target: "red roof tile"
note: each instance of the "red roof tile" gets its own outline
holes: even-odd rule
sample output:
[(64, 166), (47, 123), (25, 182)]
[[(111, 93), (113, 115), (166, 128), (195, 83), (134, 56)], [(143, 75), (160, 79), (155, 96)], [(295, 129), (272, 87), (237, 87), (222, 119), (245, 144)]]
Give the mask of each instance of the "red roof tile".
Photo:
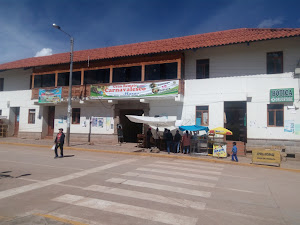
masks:
[[(131, 44), (86, 50), (76, 51), (75, 50), (73, 60), (77, 62), (90, 60), (107, 59), (109, 58), (124, 57), (165, 52), (177, 51), (196, 48), (201, 48), (241, 43), (255, 41), (274, 39), (291, 37), (300, 36), (300, 28), (278, 28), (274, 29), (242, 28), (241, 29), (237, 29), (201, 34), (175, 38), (160, 40)], [(28, 58), (7, 63), (1, 64), (0, 66), (0, 70), (39, 66), (61, 64), (70, 62), (69, 53), (67, 53), (63, 53), (47, 56)]]

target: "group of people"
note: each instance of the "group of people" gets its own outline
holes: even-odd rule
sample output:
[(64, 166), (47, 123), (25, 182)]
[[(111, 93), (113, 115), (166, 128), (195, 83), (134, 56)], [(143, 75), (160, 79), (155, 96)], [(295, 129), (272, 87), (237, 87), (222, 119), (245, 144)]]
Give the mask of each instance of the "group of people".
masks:
[[(182, 151), (184, 154), (188, 154), (190, 152), (190, 148), (192, 135), (187, 131), (185, 132), (183, 136), (179, 133), (179, 130), (176, 130), (176, 135), (175, 133), (174, 138), (170, 130), (166, 129), (165, 130), (163, 134), (163, 140), (165, 141), (168, 154), (172, 151), (175, 153), (179, 153), (181, 144), (182, 144)], [(147, 139), (147, 148), (151, 148), (151, 141), (152, 133), (151, 128), (149, 128), (146, 135)], [(156, 145), (158, 145), (157, 141), (156, 140)]]

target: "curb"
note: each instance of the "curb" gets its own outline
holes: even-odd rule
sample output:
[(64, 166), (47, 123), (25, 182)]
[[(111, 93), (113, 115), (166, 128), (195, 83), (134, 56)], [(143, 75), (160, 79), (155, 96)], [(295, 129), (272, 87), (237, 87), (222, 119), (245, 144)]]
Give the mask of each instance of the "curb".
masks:
[[(266, 168), (271, 169), (287, 171), (300, 173), (300, 169), (295, 169), (278, 167), (263, 165), (252, 164), (246, 163), (240, 163), (228, 161), (221, 161), (213, 159), (208, 159), (198, 158), (190, 156), (182, 156), (168, 155), (164, 155), (152, 153), (127, 152), (109, 150), (95, 149), (79, 148), (73, 147), (64, 147), (64, 149), (71, 150), (82, 151), (97, 152), (101, 153), (118, 154), (128, 155), (145, 156), (163, 158), (182, 159), (186, 160), (203, 161), (213, 163), (215, 163), (233, 165), (243, 166), (254, 167)], [(22, 143), (2, 142), (0, 142), (0, 144), (12, 145), (23, 146), (38, 147), (47, 148), (51, 149), (52, 145), (51, 146), (47, 145), (29, 144)]]

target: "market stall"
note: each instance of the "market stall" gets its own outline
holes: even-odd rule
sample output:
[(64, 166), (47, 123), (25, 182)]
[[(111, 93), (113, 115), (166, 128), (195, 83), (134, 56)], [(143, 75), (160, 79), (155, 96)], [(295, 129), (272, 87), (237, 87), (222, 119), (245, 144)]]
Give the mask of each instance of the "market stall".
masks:
[(184, 132), (185, 131), (193, 132), (191, 139), (190, 153), (192, 154), (196, 154), (207, 155), (208, 153), (208, 136), (207, 138), (208, 127), (195, 125), (190, 125), (192, 126), (179, 126), (179, 129)]
[[(225, 141), (226, 134), (227, 135), (232, 135), (233, 133), (229, 130), (225, 128), (221, 127), (219, 127), (209, 130), (209, 139), (208, 143), (209, 147), (209, 153), (214, 157), (222, 158), (226, 158), (227, 156), (227, 144)], [(220, 139), (215, 139), (215, 135), (221, 135), (224, 136)]]

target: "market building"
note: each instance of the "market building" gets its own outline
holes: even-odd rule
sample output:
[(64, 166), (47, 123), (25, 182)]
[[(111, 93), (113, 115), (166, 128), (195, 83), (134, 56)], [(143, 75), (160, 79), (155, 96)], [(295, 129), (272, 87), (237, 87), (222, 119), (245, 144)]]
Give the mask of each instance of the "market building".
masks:
[[(176, 118), (183, 125), (202, 125), (210, 128), (225, 127), (232, 131), (234, 135), (226, 137), (228, 141), (239, 141), (249, 146), (270, 145), (278, 145), (285, 146), (287, 152), (294, 154), (300, 153), (300, 105), (299, 101), (300, 73), (300, 29), (257, 29), (243, 28), (237, 29), (119, 46), (79, 51), (74, 52), (74, 67), (73, 71), (71, 140), (87, 141), (89, 134), (92, 141), (116, 143), (117, 139), (117, 124), (122, 124), (125, 142), (135, 142), (138, 134), (144, 132), (141, 124), (130, 122), (125, 115), (140, 115), (158, 117)], [(59, 127), (66, 128), (69, 67), (70, 57), (69, 52), (49, 56), (29, 58), (7, 63), (0, 64), (0, 115), (8, 120), (8, 136), (15, 136), (27, 138), (53, 138)]]

